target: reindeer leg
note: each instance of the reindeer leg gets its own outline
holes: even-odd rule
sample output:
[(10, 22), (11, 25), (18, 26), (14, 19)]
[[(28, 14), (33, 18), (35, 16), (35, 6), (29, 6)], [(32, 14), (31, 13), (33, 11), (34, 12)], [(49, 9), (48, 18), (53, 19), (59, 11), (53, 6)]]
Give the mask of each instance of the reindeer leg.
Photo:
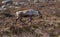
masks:
[(42, 18), (43, 19), (42, 15), (39, 11), (39, 18)]
[(16, 23), (18, 21), (19, 17), (16, 19)]
[(43, 19), (42, 15), (40, 15), (40, 18)]
[(22, 22), (22, 19), (21, 21), (22, 17), (20, 17), (20, 21)]
[(16, 19), (16, 23), (17, 21), (19, 19)]
[(32, 16), (30, 16), (30, 23), (33, 19)]
[(30, 20), (32, 26), (33, 22), (32, 24), (33, 17), (31, 15)]

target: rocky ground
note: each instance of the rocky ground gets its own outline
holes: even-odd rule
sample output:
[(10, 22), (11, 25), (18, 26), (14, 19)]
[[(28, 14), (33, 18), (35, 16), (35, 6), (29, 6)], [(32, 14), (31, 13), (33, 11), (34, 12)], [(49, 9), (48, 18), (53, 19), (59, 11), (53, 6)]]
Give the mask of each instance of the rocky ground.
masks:
[[(35, 3), (31, 2), (32, 3), (28, 2), (23, 5), (19, 5), (12, 8), (8, 8), (9, 7), (9, 5), (6, 10), (0, 12), (0, 37), (60, 37), (60, 2), (59, 1), (55, 2), (51, 2), (53, 1), (49, 2), (40, 3), (42, 2)], [(21, 22), (19, 18), (17, 22), (16, 20), (16, 16), (15, 12), (21, 10), (27, 10), (25, 9), (30, 9), (39, 10), (41, 13), (42, 14), (42, 18), (41, 18), (38, 16), (32, 16), (33, 20), (29, 21), (30, 20), (29, 17), (22, 17), (21, 21), (22, 20)], [(5, 14), (9, 14), (8, 13), (12, 15), (10, 16), (9, 16)], [(15, 9), (15, 7), (16, 7), (16, 8)]]

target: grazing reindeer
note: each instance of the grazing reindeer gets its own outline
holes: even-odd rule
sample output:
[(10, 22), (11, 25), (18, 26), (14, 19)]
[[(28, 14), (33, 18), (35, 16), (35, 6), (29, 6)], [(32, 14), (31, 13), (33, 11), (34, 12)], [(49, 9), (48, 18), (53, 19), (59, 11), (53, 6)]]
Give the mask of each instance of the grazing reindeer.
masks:
[(30, 17), (30, 20), (32, 20), (32, 16), (41, 16), (42, 17), (41, 13), (39, 12), (41, 11), (35, 11), (37, 10), (28, 9), (30, 10), (25, 10), (16, 12), (17, 20), (16, 18), (16, 22), (20, 17), (20, 22), (23, 16), (24, 17)]

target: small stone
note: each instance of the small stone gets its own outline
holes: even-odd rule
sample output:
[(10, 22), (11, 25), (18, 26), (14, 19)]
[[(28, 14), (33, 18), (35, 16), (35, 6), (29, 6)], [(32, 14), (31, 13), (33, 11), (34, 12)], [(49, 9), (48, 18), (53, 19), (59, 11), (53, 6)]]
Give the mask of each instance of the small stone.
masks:
[(60, 37), (60, 35), (57, 36)]

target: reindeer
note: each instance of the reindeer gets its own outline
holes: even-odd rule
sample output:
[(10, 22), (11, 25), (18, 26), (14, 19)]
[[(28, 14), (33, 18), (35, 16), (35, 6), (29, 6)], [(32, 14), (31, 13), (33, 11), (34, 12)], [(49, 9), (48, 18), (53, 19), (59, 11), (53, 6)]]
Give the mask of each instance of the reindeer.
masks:
[(17, 20), (16, 18), (16, 22), (20, 17), (20, 22), (23, 16), (24, 17), (30, 17), (30, 20), (32, 20), (32, 16), (40, 16), (42, 19), (42, 13), (41, 15), (40, 11), (33, 10), (31, 9), (27, 9), (29, 10), (25, 10), (16, 12)]

